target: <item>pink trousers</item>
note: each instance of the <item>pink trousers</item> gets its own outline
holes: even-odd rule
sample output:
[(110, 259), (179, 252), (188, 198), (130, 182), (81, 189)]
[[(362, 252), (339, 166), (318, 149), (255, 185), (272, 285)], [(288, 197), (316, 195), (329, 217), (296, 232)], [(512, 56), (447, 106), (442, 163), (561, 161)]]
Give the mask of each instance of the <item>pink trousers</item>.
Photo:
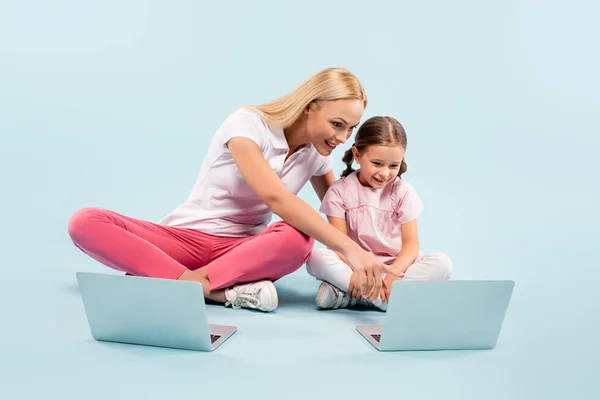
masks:
[(297, 270), (308, 260), (315, 241), (286, 223), (278, 222), (271, 225), (261, 234), (244, 238), (234, 238), (214, 236), (190, 229), (169, 227), (128, 217), (108, 210), (97, 208), (82, 208), (71, 217), (68, 227), (69, 234), (75, 246), (94, 259), (114, 269), (136, 276), (176, 279), (187, 269), (194, 270), (205, 267), (212, 290), (230, 287), (235, 284), (268, 280), (274, 281)]

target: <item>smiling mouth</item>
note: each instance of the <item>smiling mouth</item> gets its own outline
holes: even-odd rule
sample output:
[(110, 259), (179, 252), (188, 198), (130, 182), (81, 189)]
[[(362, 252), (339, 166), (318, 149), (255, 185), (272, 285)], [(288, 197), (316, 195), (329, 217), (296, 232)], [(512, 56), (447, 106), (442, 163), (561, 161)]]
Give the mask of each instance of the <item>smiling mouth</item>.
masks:
[(380, 183), (385, 183), (385, 180), (382, 180), (374, 177), (373, 179), (377, 182)]
[(331, 143), (330, 141), (326, 140), (325, 141), (326, 145), (331, 149), (332, 149), (332, 150), (336, 148), (337, 145)]

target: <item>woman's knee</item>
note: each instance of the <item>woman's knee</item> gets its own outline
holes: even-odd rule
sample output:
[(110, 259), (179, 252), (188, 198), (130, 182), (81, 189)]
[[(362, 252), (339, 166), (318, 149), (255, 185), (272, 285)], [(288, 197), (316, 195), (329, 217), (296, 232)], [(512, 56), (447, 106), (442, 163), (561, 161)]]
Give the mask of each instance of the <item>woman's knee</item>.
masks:
[(270, 227), (271, 231), (277, 232), (281, 239), (282, 246), (285, 248), (281, 249), (287, 253), (290, 257), (294, 259), (298, 258), (302, 259), (303, 263), (307, 261), (311, 255), (315, 242), (313, 238), (301, 232), (285, 222), (277, 222)]
[(78, 210), (70, 217), (68, 224), (68, 232), (71, 239), (75, 242), (77, 242), (84, 238), (90, 231), (91, 224), (100, 217), (106, 214), (106, 210), (93, 207), (86, 207)]

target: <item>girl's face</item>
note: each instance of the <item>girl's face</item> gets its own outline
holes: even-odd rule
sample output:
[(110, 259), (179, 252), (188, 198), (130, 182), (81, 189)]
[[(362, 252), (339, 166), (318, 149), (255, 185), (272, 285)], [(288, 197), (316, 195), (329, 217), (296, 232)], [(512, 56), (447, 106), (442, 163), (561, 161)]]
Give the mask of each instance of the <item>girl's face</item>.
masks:
[(364, 110), (362, 101), (355, 99), (346, 99), (342, 100), (330, 101), (321, 103), (319, 109), (305, 109), (306, 119), (306, 129), (309, 140), (318, 152), (322, 155), (329, 156), (335, 148), (337, 146), (346, 142), (360, 121)]
[(403, 147), (398, 145), (389, 146), (381, 145), (371, 145), (366, 147), (363, 151), (359, 153), (356, 147), (352, 148), (356, 163), (360, 165), (359, 180), (363, 186), (369, 186), (375, 189), (382, 189), (387, 185), (395, 180), (399, 172), (402, 160), (403, 160), (405, 151)]

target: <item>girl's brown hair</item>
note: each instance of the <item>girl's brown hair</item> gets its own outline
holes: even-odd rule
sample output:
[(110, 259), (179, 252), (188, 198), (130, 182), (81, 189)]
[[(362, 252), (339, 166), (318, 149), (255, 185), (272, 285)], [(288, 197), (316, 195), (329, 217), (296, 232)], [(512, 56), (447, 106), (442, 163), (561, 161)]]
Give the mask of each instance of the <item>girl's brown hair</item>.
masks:
[[(405, 149), (407, 145), (407, 138), (406, 133), (402, 125), (395, 118), (384, 116), (376, 116), (370, 118), (361, 125), (356, 134), (353, 146), (357, 149), (359, 153), (363, 151), (370, 145), (376, 145), (393, 146), (398, 145)], [(341, 176), (344, 177), (355, 171), (352, 166), (354, 159), (352, 149), (348, 149), (344, 154), (342, 161), (346, 164), (347, 168), (342, 172)], [(399, 177), (407, 171), (407, 165), (403, 157), (398, 176)]]

